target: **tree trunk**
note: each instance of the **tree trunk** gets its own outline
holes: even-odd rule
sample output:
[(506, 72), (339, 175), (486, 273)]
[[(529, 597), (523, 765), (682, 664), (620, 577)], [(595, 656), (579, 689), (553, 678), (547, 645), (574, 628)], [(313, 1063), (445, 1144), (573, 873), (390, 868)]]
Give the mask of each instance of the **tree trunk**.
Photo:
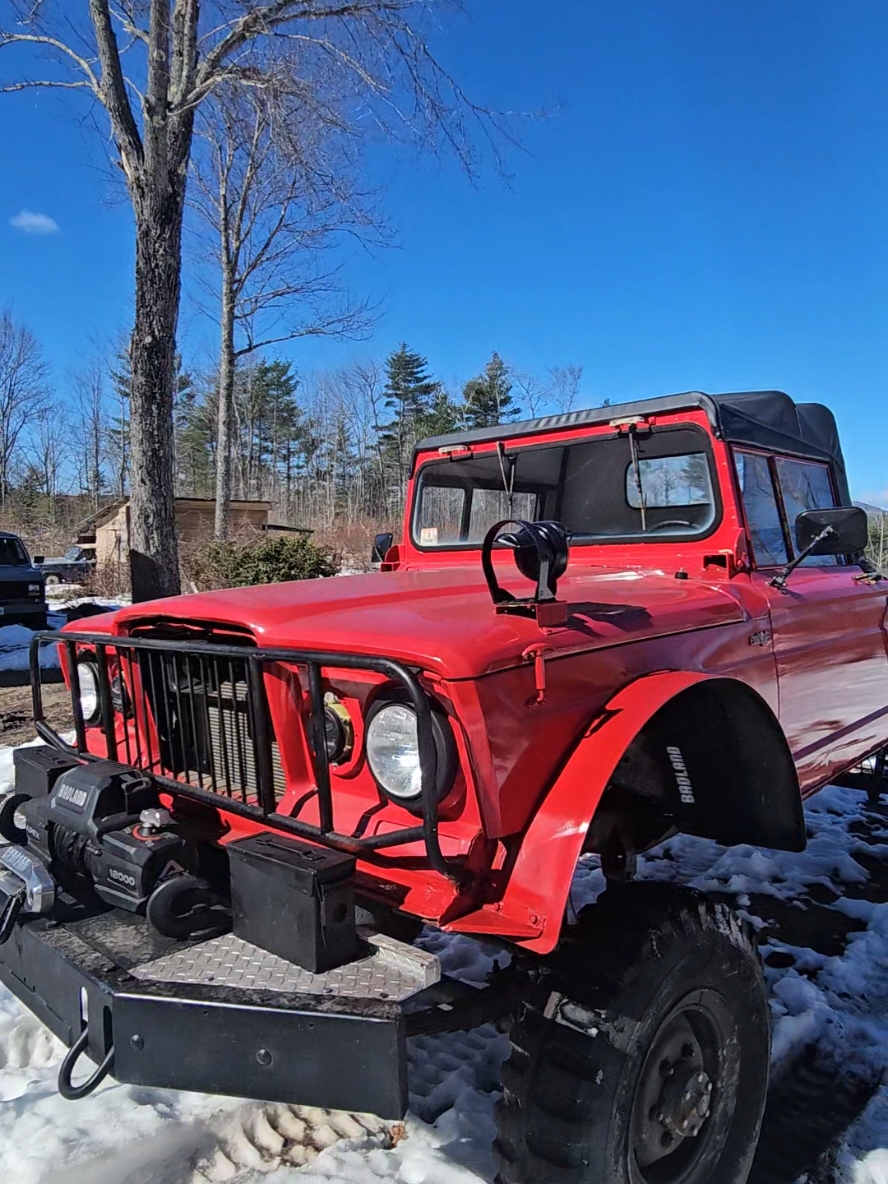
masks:
[(184, 200), (184, 179), (170, 185), (165, 176), (157, 187), (165, 192), (142, 195), (134, 201), (136, 217), (136, 251), (135, 316), (131, 347), (132, 383), (130, 417), (131, 477), (130, 530), (130, 565), (134, 602), (180, 593), (180, 579), (175, 518), (174, 477), (173, 406), (177, 325), (180, 295), (181, 237)]
[(215, 538), (219, 540), (227, 539), (230, 527), (230, 505), (232, 493), (232, 443), (233, 397), (235, 370), (234, 341), (234, 301), (230, 272), (223, 264), (222, 273), (221, 329), (217, 430), (216, 485), (215, 521), (214, 528)]

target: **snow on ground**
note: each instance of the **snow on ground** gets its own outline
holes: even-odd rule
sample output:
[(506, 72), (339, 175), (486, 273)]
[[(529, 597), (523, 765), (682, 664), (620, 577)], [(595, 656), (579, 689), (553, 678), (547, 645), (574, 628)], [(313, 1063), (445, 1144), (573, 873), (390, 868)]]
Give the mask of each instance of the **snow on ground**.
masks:
[[(57, 1097), (55, 1083), (62, 1047), (6, 992), (0, 990), (0, 1179), (17, 1184), (198, 1184), (226, 1180), (241, 1184), (318, 1184), (327, 1180), (354, 1184), (479, 1184), (493, 1180), (494, 1103), (506, 1041), (491, 1025), (469, 1033), (420, 1038), (409, 1042), (411, 1111), (402, 1128), (369, 1117), (105, 1083), (87, 1100), (71, 1104)], [(830, 787), (807, 806), (809, 849), (797, 855), (742, 847), (727, 849), (703, 840), (675, 837), (641, 861), (640, 878), (691, 884), (734, 900), (758, 929), (772, 997), (775, 1075), (812, 1041), (835, 1061), (838, 1072), (881, 1079), (888, 1063), (888, 807), (869, 808), (861, 794)], [(834, 1160), (835, 1184), (888, 1184), (888, 1085), (883, 1085), (845, 1136)], [(445, 973), (481, 983), (492, 965), (494, 950), (472, 939), (429, 931), (419, 940), (440, 956)], [(600, 871), (591, 859), (578, 869), (571, 901), (574, 911), (595, 898), (604, 885)], [(0, 749), (0, 791), (11, 776), (11, 750)]]

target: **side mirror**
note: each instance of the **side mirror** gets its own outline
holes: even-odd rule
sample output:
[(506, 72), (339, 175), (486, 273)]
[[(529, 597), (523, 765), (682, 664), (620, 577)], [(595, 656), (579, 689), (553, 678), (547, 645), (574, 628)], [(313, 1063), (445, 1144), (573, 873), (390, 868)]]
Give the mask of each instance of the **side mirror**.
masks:
[(38, 565), (43, 563), (46, 558), (42, 555), (35, 555), (33, 558), (33, 563)]
[(378, 533), (375, 537), (371, 553), (371, 558), (370, 563), (375, 564), (382, 563), (388, 550), (392, 547), (394, 537), (392, 532), (386, 533)]
[[(806, 552), (812, 555), (837, 555), (858, 553), (864, 551), (868, 543), (868, 520), (864, 510), (857, 507), (840, 507), (824, 509), (802, 511), (795, 520), (795, 532), (797, 553)], [(831, 528), (831, 533), (826, 537), (816, 541), (827, 528)]]

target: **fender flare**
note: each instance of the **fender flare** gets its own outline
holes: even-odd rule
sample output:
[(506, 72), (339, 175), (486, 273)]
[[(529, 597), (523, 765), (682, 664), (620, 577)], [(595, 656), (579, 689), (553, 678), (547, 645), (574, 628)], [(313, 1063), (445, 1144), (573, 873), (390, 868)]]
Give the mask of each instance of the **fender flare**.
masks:
[(558, 943), (573, 875), (593, 818), (619, 762), (637, 736), (661, 709), (681, 694), (705, 682), (734, 683), (758, 700), (757, 692), (736, 680), (700, 673), (683, 671), (655, 673), (641, 677), (618, 691), (587, 728), (525, 831), (501, 900), (446, 926), (457, 931), (491, 932), (495, 915), (499, 919), (500, 932), (508, 931), (511, 920), (514, 944), (539, 954), (549, 954)]
[(687, 672), (664, 672), (644, 676), (618, 691), (587, 729), (548, 795), (542, 802), (524, 836), (507, 888), (506, 898), (539, 917), (543, 927), (540, 937), (520, 943), (526, 948), (545, 955), (557, 945), (572, 879), (593, 817), (618, 763), (637, 734), (670, 699), (700, 682), (707, 681), (707, 675)]

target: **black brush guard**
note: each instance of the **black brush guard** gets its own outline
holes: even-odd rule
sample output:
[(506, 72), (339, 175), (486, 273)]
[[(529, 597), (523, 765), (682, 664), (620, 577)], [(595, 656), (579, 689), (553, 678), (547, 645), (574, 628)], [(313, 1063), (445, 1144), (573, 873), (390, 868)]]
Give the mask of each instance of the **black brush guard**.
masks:
[[(79, 660), (93, 661), (98, 678), (99, 722), (109, 757), (145, 771), (170, 790), (305, 839), (359, 856), (370, 857), (379, 850), (423, 841), (430, 868), (453, 879), (459, 873), (443, 858), (438, 837), (437, 761), (429, 701), (415, 673), (395, 660), (353, 654), (73, 632), (48, 631), (36, 634), (30, 645), (30, 675), (36, 731), (47, 743), (88, 760), (101, 759), (87, 749), (87, 730), (74, 673)], [(324, 667), (378, 672), (404, 691), (417, 716), (421, 782), (421, 824), (369, 837), (337, 832), (326, 742), (322, 672)], [(263, 674), (268, 664), (283, 664), (307, 671), (309, 715), (308, 738), (315, 783), (299, 804), (317, 796), (319, 826), (277, 812), (280, 769)], [(39, 660), (42, 645), (60, 643), (67, 656), (76, 741), (72, 747), (45, 721)], [(115, 693), (120, 707), (122, 693), (128, 694), (131, 727), (124, 728), (122, 744), (116, 737)], [(124, 676), (113, 693), (109, 671), (113, 663)], [(216, 714), (210, 727), (210, 702)], [(152, 730), (159, 743), (151, 744)]]

